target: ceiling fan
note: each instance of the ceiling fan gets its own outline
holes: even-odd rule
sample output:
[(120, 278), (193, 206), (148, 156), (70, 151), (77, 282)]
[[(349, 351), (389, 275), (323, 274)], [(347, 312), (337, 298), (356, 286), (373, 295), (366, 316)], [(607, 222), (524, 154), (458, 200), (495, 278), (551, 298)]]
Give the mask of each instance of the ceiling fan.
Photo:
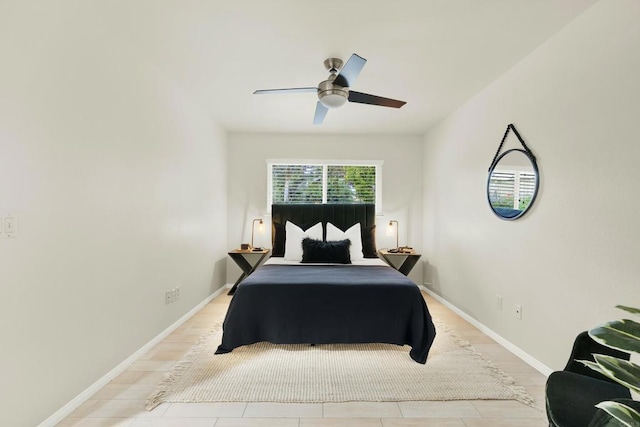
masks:
[(330, 58), (324, 61), (325, 68), (330, 72), (330, 76), (315, 87), (292, 88), (257, 90), (253, 94), (290, 93), (297, 93), (316, 92), (319, 100), (317, 103), (313, 123), (322, 124), (329, 108), (337, 108), (343, 105), (348, 101), (358, 103), (397, 108), (402, 107), (406, 102), (349, 90), (366, 63), (365, 59), (354, 53), (344, 65), (342, 60), (337, 58)]

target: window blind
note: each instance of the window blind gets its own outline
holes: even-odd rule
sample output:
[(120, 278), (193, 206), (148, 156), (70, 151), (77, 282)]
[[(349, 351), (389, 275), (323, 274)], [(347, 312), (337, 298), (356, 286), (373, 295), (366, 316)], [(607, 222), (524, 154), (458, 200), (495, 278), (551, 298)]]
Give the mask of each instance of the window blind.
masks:
[(282, 164), (274, 164), (272, 167), (272, 203), (288, 203), (292, 204), (301, 203), (322, 203), (323, 197), (323, 169), (322, 165), (304, 165)]
[(519, 209), (523, 209), (528, 206), (532, 198), (535, 191), (536, 185), (536, 176), (534, 173), (522, 172), (520, 174), (519, 197), (518, 196), (519, 204)]
[(329, 165), (327, 168), (327, 202), (332, 203), (375, 203), (376, 170), (375, 166), (359, 166)]

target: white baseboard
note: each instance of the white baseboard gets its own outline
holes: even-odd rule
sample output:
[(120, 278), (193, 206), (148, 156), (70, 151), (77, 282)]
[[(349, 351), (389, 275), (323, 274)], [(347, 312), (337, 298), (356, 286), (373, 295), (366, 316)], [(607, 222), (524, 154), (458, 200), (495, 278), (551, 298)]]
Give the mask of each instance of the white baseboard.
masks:
[(548, 377), (553, 371), (553, 370), (524, 351), (494, 331), (484, 325), (477, 320), (461, 310), (451, 303), (425, 286), (418, 286), (424, 291), (468, 322), (476, 327), (485, 334), (487, 335), (542, 374)]
[(231, 285), (226, 284), (210, 295), (171, 325), (118, 365), (66, 404), (61, 408), (38, 425), (38, 427), (53, 427), (61, 421), (108, 383), (123, 372), (134, 362), (144, 355), (153, 347), (164, 339), (205, 306), (223, 292), (227, 290)]

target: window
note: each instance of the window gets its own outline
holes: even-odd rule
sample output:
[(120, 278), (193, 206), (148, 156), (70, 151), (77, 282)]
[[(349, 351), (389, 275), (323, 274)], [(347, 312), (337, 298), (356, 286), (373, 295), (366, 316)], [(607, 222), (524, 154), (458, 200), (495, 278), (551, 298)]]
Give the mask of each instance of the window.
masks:
[(272, 203), (287, 203), (291, 204), (304, 203), (375, 203), (377, 212), (380, 205), (380, 193), (381, 161), (360, 161), (342, 162), (338, 161), (268, 160), (268, 211)]

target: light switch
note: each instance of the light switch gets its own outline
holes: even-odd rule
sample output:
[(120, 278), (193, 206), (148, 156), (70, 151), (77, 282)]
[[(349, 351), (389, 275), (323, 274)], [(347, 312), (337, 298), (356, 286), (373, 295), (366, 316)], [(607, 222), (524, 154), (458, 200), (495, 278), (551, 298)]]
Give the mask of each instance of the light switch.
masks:
[(4, 219), (4, 232), (5, 236), (10, 238), (17, 237), (17, 218), (14, 216), (6, 216)]

